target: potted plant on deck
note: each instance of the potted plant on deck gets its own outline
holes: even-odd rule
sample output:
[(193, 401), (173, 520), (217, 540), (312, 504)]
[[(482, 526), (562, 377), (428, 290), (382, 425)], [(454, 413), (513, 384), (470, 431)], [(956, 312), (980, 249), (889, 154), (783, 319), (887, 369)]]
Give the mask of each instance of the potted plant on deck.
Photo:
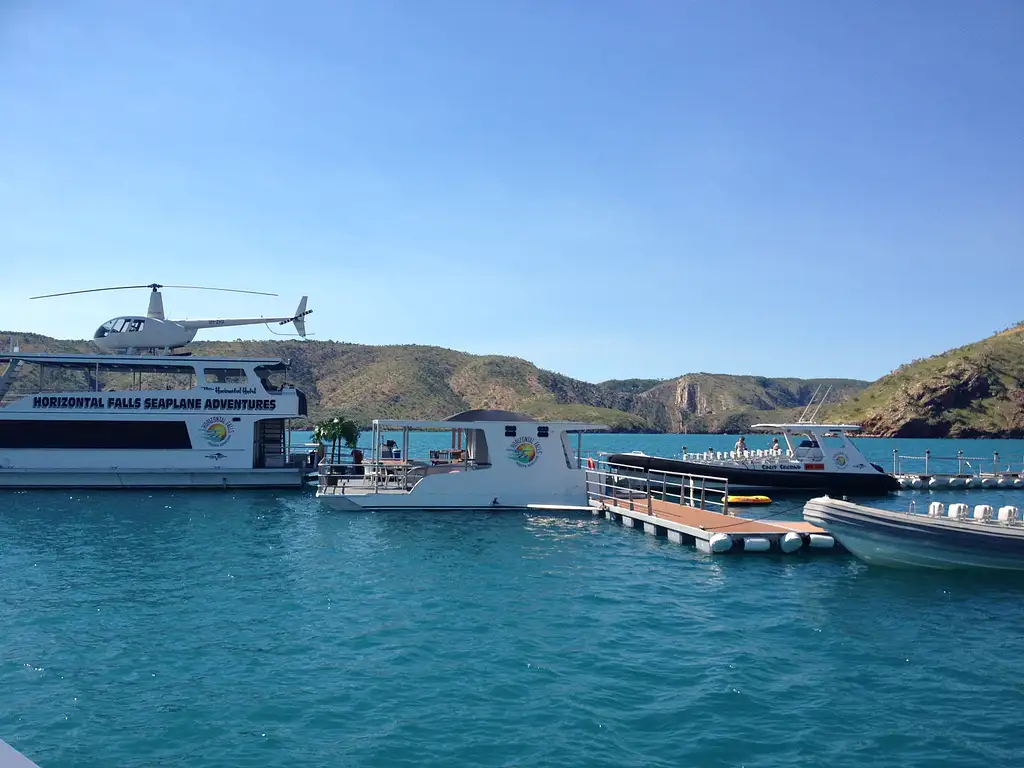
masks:
[(343, 447), (353, 451), (354, 459), (359, 451), (356, 447), (361, 433), (358, 425), (354, 422), (341, 416), (331, 416), (315, 425), (312, 436), (313, 440), (329, 447), (328, 464), (334, 464), (340, 461)]

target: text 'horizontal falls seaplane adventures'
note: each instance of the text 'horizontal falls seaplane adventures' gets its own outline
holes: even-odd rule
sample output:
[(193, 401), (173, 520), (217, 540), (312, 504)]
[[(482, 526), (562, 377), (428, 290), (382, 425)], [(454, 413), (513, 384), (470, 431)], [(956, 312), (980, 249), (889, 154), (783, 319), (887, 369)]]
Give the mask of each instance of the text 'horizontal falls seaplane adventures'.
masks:
[(306, 338), (305, 319), (313, 310), (306, 310), (307, 296), (302, 297), (294, 315), (285, 317), (264, 317), (172, 320), (166, 318), (160, 288), (210, 290), (268, 296), (276, 296), (278, 294), (227, 288), (212, 288), (200, 286), (165, 285), (154, 283), (146, 285), (121, 286), (73, 291), (30, 297), (38, 299), (114, 290), (151, 288), (147, 315), (123, 315), (107, 321), (96, 330), (92, 341), (99, 350), (109, 353), (130, 354), (181, 354), (175, 352), (193, 341), (200, 329), (266, 324), (276, 323), (280, 325), (293, 324), (298, 336)]

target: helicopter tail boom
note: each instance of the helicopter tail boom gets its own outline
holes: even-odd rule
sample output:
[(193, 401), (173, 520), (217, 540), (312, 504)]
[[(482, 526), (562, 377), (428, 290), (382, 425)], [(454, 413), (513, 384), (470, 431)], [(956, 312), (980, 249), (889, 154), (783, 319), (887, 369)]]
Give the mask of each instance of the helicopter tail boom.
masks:
[(179, 320), (174, 322), (187, 329), (211, 328), (276, 323), (283, 325), (293, 322), (298, 333), (301, 337), (306, 337), (305, 322), (304, 317), (313, 311), (306, 309), (307, 297), (303, 295), (294, 316), (288, 317), (231, 318), (221, 319), (211, 319)]

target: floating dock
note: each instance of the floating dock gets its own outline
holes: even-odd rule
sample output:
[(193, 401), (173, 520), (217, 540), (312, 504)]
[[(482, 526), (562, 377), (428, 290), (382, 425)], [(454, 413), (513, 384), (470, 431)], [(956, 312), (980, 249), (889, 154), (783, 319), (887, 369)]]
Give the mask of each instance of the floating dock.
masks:
[(958, 451), (957, 456), (932, 456), (930, 451), (926, 450), (923, 456), (904, 456), (893, 450), (893, 473), (902, 488), (914, 490), (973, 489), (1013, 489), (1024, 490), (1024, 461), (1015, 468), (1013, 464), (1001, 462), (998, 452), (991, 457), (969, 457)]
[[(710, 554), (756, 552), (780, 552), (790, 554), (806, 548), (810, 551), (833, 551), (843, 549), (826, 530), (804, 521), (758, 520), (736, 516), (729, 511), (727, 481), (719, 478), (653, 471), (638, 477), (634, 467), (622, 467), (628, 474), (620, 474), (614, 464), (602, 462), (587, 470), (588, 501), (592, 513), (655, 536), (665, 536), (672, 542), (696, 547), (699, 551)], [(667, 485), (682, 487), (683, 493), (674, 496), (658, 492)]]

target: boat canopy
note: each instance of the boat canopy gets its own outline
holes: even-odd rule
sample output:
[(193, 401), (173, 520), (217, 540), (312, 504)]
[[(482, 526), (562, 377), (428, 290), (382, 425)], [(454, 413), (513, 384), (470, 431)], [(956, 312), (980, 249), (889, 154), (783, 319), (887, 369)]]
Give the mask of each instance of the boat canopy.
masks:
[(515, 418), (475, 418), (470, 415), (479, 412), (471, 411), (438, 421), (390, 419), (374, 419), (372, 423), (378, 430), (435, 430), (478, 429), (485, 423), (504, 423), (510, 425), (530, 425), (545, 426), (552, 430), (568, 432), (609, 431), (608, 425), (565, 421), (540, 421), (531, 417), (504, 411), (494, 411), (482, 412), (489, 414), (502, 414)]

